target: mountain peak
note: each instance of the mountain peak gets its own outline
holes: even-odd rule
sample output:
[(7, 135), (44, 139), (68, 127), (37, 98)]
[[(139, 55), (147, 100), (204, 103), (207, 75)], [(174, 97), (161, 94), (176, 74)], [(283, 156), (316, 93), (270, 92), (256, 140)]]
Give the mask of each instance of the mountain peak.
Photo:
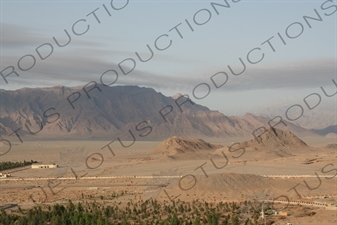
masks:
[(171, 137), (166, 139), (162, 142), (159, 145), (155, 150), (155, 152), (159, 152), (163, 154), (170, 155), (174, 155), (184, 153), (195, 152), (199, 150), (213, 150), (219, 148), (223, 146), (218, 145), (214, 145), (204, 141), (204, 140), (200, 139), (190, 138), (186, 138), (178, 136), (173, 136)]
[[(198, 104), (182, 103), (187, 100), (179, 93), (172, 97), (165, 96), (153, 89), (145, 87), (116, 85), (111, 87), (99, 86), (102, 91), (88, 87), (90, 98), (88, 98), (79, 87), (68, 87), (60, 86), (43, 88), (21, 89), (13, 91), (0, 91), (0, 97), (2, 101), (2, 106), (0, 110), (0, 135), (8, 135), (21, 126), (20, 135), (31, 135), (26, 125), (34, 129), (39, 127), (42, 119), (43, 130), (33, 137), (41, 138), (48, 137), (68, 138), (87, 137), (115, 138), (119, 137), (125, 140), (132, 136), (126, 134), (130, 130), (144, 131), (137, 125), (142, 121), (150, 121), (153, 132), (146, 139), (166, 138), (174, 135), (181, 135), (187, 137), (232, 137), (236, 136), (247, 137), (257, 127), (268, 126), (268, 119), (247, 114), (251, 118), (243, 118), (235, 116), (227, 117), (219, 112), (211, 110), (204, 106)], [(77, 91), (82, 93), (77, 100), (73, 100), (73, 106), (69, 104), (67, 97)], [(305, 135), (313, 134), (308, 131), (287, 123), (289, 129), (301, 132)], [(182, 109), (177, 108), (176, 98), (182, 98), (180, 102)], [(57, 120), (44, 115), (56, 115), (57, 112), (60, 116)], [(144, 133), (135, 131), (133, 135), (138, 136)], [(166, 114), (165, 120), (158, 112)], [(170, 113), (167, 106), (172, 106)], [(50, 120), (55, 121), (49, 124)]]
[(182, 96), (183, 96), (181, 93), (177, 93), (171, 97), (174, 99), (177, 99), (181, 97)]
[(271, 150), (273, 149), (282, 148), (299, 148), (308, 147), (308, 145), (291, 132), (289, 131), (284, 131), (280, 129), (275, 128), (271, 128), (267, 130), (267, 131), (260, 135), (256, 138), (252, 140), (241, 143), (242, 146), (250, 148), (260, 149), (267, 148)]

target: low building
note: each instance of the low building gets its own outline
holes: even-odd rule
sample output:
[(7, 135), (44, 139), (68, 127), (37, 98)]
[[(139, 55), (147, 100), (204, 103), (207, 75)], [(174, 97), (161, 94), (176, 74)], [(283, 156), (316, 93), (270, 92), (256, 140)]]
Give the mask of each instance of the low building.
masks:
[(288, 215), (288, 213), (286, 212), (282, 212), (282, 211), (277, 214), (280, 216), (282, 216), (287, 217)]
[(57, 168), (58, 166), (57, 164), (53, 163), (33, 163), (31, 166), (32, 169), (48, 168)]
[(12, 175), (8, 173), (0, 173), (0, 178), (4, 178), (9, 177)]

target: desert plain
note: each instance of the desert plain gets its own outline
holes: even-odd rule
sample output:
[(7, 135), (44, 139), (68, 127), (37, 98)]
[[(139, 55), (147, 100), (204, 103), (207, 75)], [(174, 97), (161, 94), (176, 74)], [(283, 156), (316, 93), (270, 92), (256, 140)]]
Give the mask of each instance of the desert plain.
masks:
[[(35, 160), (39, 162), (57, 164), (59, 168), (49, 169), (33, 169), (29, 167), (8, 170), (12, 177), (0, 179), (1, 196), (0, 205), (5, 206), (13, 204), (27, 209), (37, 205), (45, 205), (57, 203), (66, 203), (69, 199), (73, 201), (97, 201), (107, 203), (117, 201), (123, 204), (131, 201), (155, 199), (161, 202), (168, 202), (176, 200), (187, 202), (202, 201), (214, 204), (221, 202), (242, 202), (247, 201), (270, 202), (275, 210), (287, 212), (288, 216), (284, 218), (273, 216), (273, 224), (285, 224), (288, 220), (293, 224), (336, 224), (337, 218), (336, 214), (337, 196), (336, 164), (337, 158), (335, 138), (303, 138), (303, 142), (291, 133), (273, 129), (262, 135), (259, 143), (256, 139), (242, 138), (210, 139), (204, 140), (174, 136), (163, 141), (123, 141), (124, 147), (117, 141), (104, 148), (110, 142), (85, 140), (79, 141), (46, 141), (32, 140), (12, 144), (12, 149), (0, 160), (5, 161), (25, 161)], [(316, 213), (310, 216), (302, 212), (310, 210)]]

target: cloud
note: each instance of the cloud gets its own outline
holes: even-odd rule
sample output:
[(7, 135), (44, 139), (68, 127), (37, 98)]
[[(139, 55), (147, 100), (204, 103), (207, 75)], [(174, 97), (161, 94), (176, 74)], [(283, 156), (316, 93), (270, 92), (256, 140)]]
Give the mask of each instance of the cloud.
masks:
[[(247, 69), (242, 75), (234, 76), (227, 70), (222, 70), (228, 74), (228, 82), (216, 91), (243, 91), (252, 90), (275, 89), (300, 89), (332, 84), (331, 80), (336, 76), (335, 59), (318, 59), (316, 60), (310, 60), (291, 62), (280, 64), (270, 64), (266, 66), (258, 68), (251, 68), (247, 65)], [(179, 75), (165, 76), (158, 74), (153, 74), (144, 72), (140, 72), (140, 75), (131, 76), (123, 79), (125, 84), (138, 85), (140, 84), (145, 86), (161, 88), (174, 89), (178, 88), (192, 92), (193, 88), (202, 83), (206, 83), (214, 90), (216, 89), (210, 78), (216, 73), (207, 73), (207, 71), (198, 76), (194, 75), (190, 76)], [(224, 80), (223, 78), (217, 81), (219, 85)]]
[[(68, 39), (66, 33), (62, 30), (55, 32), (49, 30), (43, 29), (44, 30), (31, 27), (27, 27), (15, 24), (4, 23), (0, 23), (1, 39), (0, 38), (2, 52), (4, 51), (2, 55), (13, 55), (13, 53), (20, 54), (19, 58), (27, 54), (32, 54), (26, 51), (35, 51), (35, 48), (45, 43), (50, 43), (56, 48), (58, 47), (52, 37), (55, 37), (59, 43), (67, 43)], [(110, 38), (108, 39), (104, 37), (83, 36), (79, 39), (75, 40), (74, 35), (71, 30), (67, 30), (72, 39), (71, 39), (70, 45), (65, 47), (69, 48), (70, 46), (79, 48), (84, 47), (88, 48), (90, 47), (97, 48), (106, 46), (105, 42), (106, 43), (117, 40)]]
[(20, 25), (4, 23), (0, 23), (1, 31), (1, 44), (3, 48), (20, 48), (29, 46), (34, 45), (43, 44), (46, 40), (46, 38), (40, 36), (37, 29), (25, 27)]
[[(2, 47), (8, 52), (12, 49), (22, 49), (22, 55), (12, 54), (2, 54), (1, 63), (1, 70), (10, 65), (17, 67), (17, 62), (24, 54), (33, 54), (37, 59), (34, 68), (27, 72), (18, 71), (20, 78), (12, 75), (8, 78), (10, 84), (6, 85), (0, 76), (1, 88), (8, 89), (12, 86), (19, 87), (31, 87), (64, 85), (68, 86), (75, 85), (83, 85), (91, 81), (99, 82), (101, 74), (111, 69), (118, 71), (119, 77), (116, 85), (124, 84), (151, 87), (156, 89), (179, 90), (190, 93), (199, 83), (206, 83), (210, 85), (213, 91), (240, 91), (270, 89), (295, 89), (321, 86), (325, 84), (331, 84), (331, 79), (335, 77), (336, 72), (335, 59), (330, 58), (295, 61), (285, 63), (271, 64), (265, 66), (248, 64), (245, 72), (238, 76), (232, 75), (226, 65), (222, 67), (223, 71), (227, 73), (229, 78), (226, 84), (219, 89), (215, 89), (210, 79), (216, 72), (213, 67), (210, 71), (205, 70), (201, 72), (192, 73), (187, 71), (193, 71), (193, 65), (199, 65), (203, 62), (198, 62), (192, 59), (184, 59), (174, 56), (159, 53), (150, 61), (154, 66), (163, 65), (162, 71), (153, 72), (138, 69), (139, 62), (136, 58), (135, 52), (123, 51), (117, 51), (110, 48), (105, 37), (92, 39), (85, 37), (72, 41), (69, 46), (59, 49), (54, 42), (49, 42), (55, 45), (53, 54), (48, 58), (44, 60), (39, 59), (35, 51), (36, 47), (46, 42), (46, 40), (52, 41), (52, 36), (41, 35), (41, 31), (17, 25), (2, 23), (3, 34), (1, 39)], [(118, 65), (122, 60), (131, 57), (137, 61), (136, 69), (126, 76), (121, 74)], [(168, 73), (165, 68), (169, 68), (178, 67), (182, 72)], [(237, 71), (242, 67), (238, 67), (233, 69)], [(24, 50), (29, 47), (31, 52)]]
[(310, 60), (296, 61), (279, 64), (270, 64), (270, 65), (254, 69), (247, 68), (247, 72), (236, 78), (233, 76), (231, 77), (228, 85), (229, 89), (238, 91), (243, 90), (270, 89), (296, 89), (316, 87), (319, 85), (330, 84), (332, 78), (334, 78), (336, 73), (335, 60), (330, 58), (328, 59), (322, 59)]
[[(110, 69), (114, 69), (120, 72), (117, 64), (124, 59), (132, 57), (136, 59), (135, 52), (115, 50), (109, 48), (109, 42), (114, 41), (122, 41), (104, 37), (82, 37), (78, 39), (73, 38), (68, 47), (60, 48), (52, 41), (53, 33), (47, 31), (8, 23), (0, 23), (2, 32), (1, 43), (1, 66), (0, 71), (9, 66), (14, 66), (20, 76), (18, 78), (13, 74), (7, 78), (9, 84), (5, 84), (4, 80), (0, 76), (0, 82), (1, 88), (8, 89), (14, 89), (11, 87), (31, 87), (61, 85), (79, 85), (87, 83), (93, 80), (98, 82), (102, 73)], [(156, 87), (170, 88), (174, 82), (163, 83), (162, 80), (172, 80), (172, 77), (144, 71), (140, 71), (136, 69), (127, 76), (120, 75), (118, 83)], [(34, 55), (36, 63), (30, 71), (19, 71), (17, 64), (20, 58), (28, 54)], [(156, 53), (155, 57), (150, 61), (157, 62), (165, 62), (169, 65), (177, 63), (184, 66), (184, 60), (166, 54)], [(40, 59), (35, 51), (36, 48), (45, 43), (50, 43), (54, 47), (53, 52), (49, 57), (44, 60)], [(31, 66), (32, 60), (28, 56), (25, 60), (20, 61), (27, 68)], [(190, 78), (178, 78), (185, 81), (182, 84), (190, 83)], [(67, 40), (60, 40), (64, 44)], [(138, 53), (143, 56), (143, 51)], [(196, 63), (192, 59), (190, 63)], [(46, 47), (49, 53), (50, 49)], [(61, 35), (56, 36), (61, 38)], [(42, 46), (42, 52), (44, 51)]]

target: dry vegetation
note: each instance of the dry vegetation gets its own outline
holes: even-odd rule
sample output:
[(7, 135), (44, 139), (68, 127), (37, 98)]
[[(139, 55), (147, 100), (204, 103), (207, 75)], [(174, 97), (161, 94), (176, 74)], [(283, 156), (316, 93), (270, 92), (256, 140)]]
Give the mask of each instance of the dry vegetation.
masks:
[[(4, 211), (0, 214), (2, 224), (29, 224), (28, 220), (34, 224), (49, 224), (58, 225), (75, 224), (142, 224), (163, 224), (180, 225), (178, 224), (195, 225), (201, 224), (216, 225), (220, 224), (227, 225), (237, 225), (241, 224), (250, 225), (252, 224), (257, 225), (259, 220), (262, 203), (255, 203), (248, 201), (242, 203), (228, 202), (222, 202), (214, 204), (203, 201), (184, 202), (179, 200), (170, 202), (165, 201), (161, 202), (152, 199), (146, 200), (130, 201), (126, 203), (121, 201), (104, 201), (103, 195), (98, 202), (84, 200), (75, 204), (70, 201), (64, 205), (57, 204), (52, 206), (48, 205), (44, 205), (36, 206), (32, 209), (24, 210), (20, 208), (12, 211), (11, 215), (7, 215)], [(270, 205), (264, 204), (264, 211), (271, 210)], [(273, 221), (269, 217), (267, 221)], [(119, 196), (111, 196), (114, 198)]]

